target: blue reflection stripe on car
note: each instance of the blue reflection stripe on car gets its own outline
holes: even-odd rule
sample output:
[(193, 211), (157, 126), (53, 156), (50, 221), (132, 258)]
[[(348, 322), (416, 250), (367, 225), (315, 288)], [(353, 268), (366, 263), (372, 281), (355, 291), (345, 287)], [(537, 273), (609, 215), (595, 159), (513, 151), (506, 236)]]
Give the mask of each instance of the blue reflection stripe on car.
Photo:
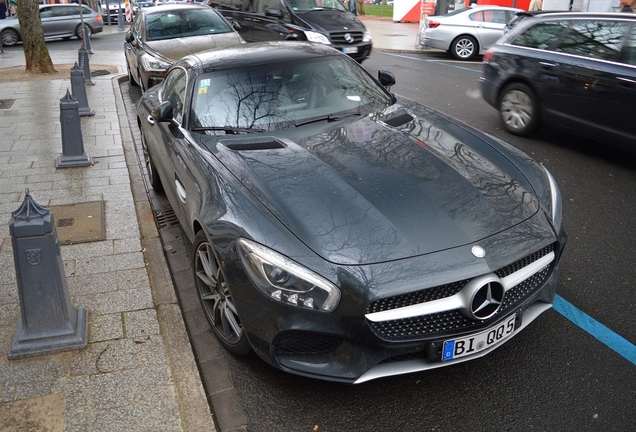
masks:
[(553, 309), (559, 313), (576, 325), (628, 360), (633, 364), (636, 364), (636, 346), (629, 341), (578, 309), (560, 296), (556, 295), (554, 301)]

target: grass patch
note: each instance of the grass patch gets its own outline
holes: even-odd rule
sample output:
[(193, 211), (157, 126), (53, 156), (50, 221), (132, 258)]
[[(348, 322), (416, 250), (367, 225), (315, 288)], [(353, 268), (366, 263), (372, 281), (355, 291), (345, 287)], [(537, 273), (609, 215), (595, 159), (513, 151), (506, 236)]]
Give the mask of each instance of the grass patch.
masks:
[(364, 10), (366, 15), (378, 16), (383, 17), (393, 17), (393, 5), (385, 5), (381, 4), (379, 5), (364, 5)]

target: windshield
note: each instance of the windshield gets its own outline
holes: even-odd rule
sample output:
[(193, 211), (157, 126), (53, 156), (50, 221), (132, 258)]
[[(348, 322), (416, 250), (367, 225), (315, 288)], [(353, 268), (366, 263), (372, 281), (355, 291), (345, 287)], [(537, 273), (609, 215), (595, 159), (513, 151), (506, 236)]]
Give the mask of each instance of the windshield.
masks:
[(145, 18), (147, 31), (147, 40), (150, 41), (193, 36), (199, 36), (212, 34), (225, 33), (232, 31), (225, 21), (212, 9), (190, 8), (183, 9), (157, 12), (148, 13)]
[(302, 12), (317, 10), (329, 9), (333, 9), (341, 11), (346, 11), (343, 5), (337, 0), (286, 0), (289, 5), (293, 11)]
[(382, 109), (391, 104), (391, 96), (379, 85), (357, 64), (345, 57), (335, 56), (301, 60), (290, 63), (274, 63), (247, 68), (233, 69), (200, 75), (195, 84), (192, 107), (193, 125), (195, 129), (231, 128), (271, 130), (284, 127), (297, 126), (322, 119), (333, 121), (345, 115), (364, 115)]

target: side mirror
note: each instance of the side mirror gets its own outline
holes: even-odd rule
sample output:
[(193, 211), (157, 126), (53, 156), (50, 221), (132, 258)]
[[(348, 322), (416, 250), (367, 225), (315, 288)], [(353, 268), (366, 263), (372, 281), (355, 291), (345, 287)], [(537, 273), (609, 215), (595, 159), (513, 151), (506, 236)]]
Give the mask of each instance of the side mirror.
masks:
[(239, 23), (238, 22), (233, 20), (231, 23), (232, 28), (238, 32), (242, 31), (241, 30), (241, 27)]
[(266, 8), (264, 12), (265, 12), (265, 16), (271, 17), (279, 19), (282, 19), (284, 16), (283, 12), (280, 9), (276, 8)]
[(153, 109), (151, 115), (155, 121), (162, 122), (173, 122), (173, 107), (169, 101), (163, 101), (157, 108)]
[(134, 39), (134, 36), (132, 34), (132, 30), (131, 32), (130, 30), (125, 33), (125, 41), (128, 43), (133, 43)]
[(396, 82), (395, 76), (390, 72), (385, 70), (379, 70), (378, 75), (378, 79), (381, 84), (389, 91), (390, 91), (391, 86), (395, 84)]

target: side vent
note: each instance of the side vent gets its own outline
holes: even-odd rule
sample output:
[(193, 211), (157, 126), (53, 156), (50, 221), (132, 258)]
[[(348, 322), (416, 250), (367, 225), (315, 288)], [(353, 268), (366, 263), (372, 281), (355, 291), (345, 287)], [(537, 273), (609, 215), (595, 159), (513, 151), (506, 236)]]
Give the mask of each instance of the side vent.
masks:
[(287, 147), (282, 142), (272, 137), (263, 137), (265, 138), (253, 139), (231, 140), (222, 140), (219, 142), (231, 150), (238, 151), (268, 150), (277, 149), (281, 149)]
[(404, 113), (388, 119), (384, 119), (384, 123), (388, 124), (390, 126), (394, 127), (398, 127), (408, 123), (413, 120), (413, 118), (410, 114), (406, 113)]

